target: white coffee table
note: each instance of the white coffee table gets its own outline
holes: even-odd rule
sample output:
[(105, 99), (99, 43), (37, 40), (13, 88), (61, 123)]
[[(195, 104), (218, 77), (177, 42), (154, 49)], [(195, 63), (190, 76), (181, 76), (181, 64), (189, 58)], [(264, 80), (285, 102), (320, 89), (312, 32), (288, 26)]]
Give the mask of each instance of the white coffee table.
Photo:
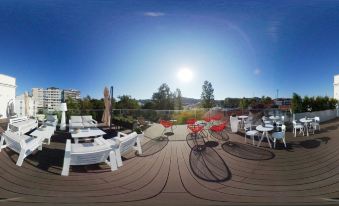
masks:
[(31, 136), (38, 138), (42, 137), (43, 139), (44, 137), (44, 141), (47, 140), (49, 145), (50, 143), (51, 136), (55, 133), (54, 132), (55, 128), (51, 126), (40, 126), (40, 127), (34, 130), (30, 135)]
[(77, 145), (79, 143), (79, 139), (87, 138), (92, 137), (96, 138), (101, 136), (101, 137), (106, 134), (106, 133), (98, 128), (83, 128), (78, 130), (80, 131), (78, 132), (77, 132), (73, 129), (70, 130), (71, 135), (74, 140), (74, 141)]

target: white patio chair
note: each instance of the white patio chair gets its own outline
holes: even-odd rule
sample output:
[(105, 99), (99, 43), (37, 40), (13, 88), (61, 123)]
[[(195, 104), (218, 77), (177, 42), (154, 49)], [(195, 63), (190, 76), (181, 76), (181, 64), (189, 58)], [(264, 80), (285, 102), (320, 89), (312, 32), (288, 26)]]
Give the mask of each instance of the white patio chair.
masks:
[(299, 129), (299, 134), (303, 133), (303, 137), (304, 135), (304, 125), (300, 124), (302, 123), (297, 123), (294, 119), (293, 122), (293, 129), (294, 137), (296, 137), (297, 130)]
[(287, 126), (283, 125), (282, 124), (281, 129), (283, 131), (279, 132), (274, 132), (272, 135), (273, 140), (274, 144), (274, 149), (276, 146), (276, 141), (278, 140), (282, 140), (284, 144), (285, 148), (287, 148), (285, 139), (286, 127)]
[(84, 127), (82, 117), (80, 116), (71, 116), (69, 120), (69, 130), (73, 129), (77, 129), (82, 128)]
[(314, 117), (314, 122), (311, 123), (312, 131), (313, 129), (313, 135), (314, 133), (317, 128), (320, 132), (320, 117)]
[(258, 135), (258, 131), (256, 130), (252, 130), (252, 126), (251, 122), (247, 122), (249, 121), (245, 122), (244, 126), (245, 132), (245, 143), (247, 143), (247, 136), (250, 136), (252, 140), (253, 145), (255, 145), (254, 140), (254, 136)]
[(135, 132), (134, 132), (130, 134), (126, 134), (119, 132), (118, 131), (118, 136), (106, 140), (109, 141), (112, 146), (113, 150), (115, 151), (116, 159), (118, 167), (120, 167), (124, 164), (122, 164), (122, 159), (121, 155), (131, 150), (136, 150), (140, 156), (141, 153), (142, 155), (142, 150), (140, 140), (138, 134)]
[(285, 122), (285, 118), (286, 117), (282, 116), (279, 118), (281, 119), (276, 122), (277, 127), (281, 128), (282, 124), (283, 126)]
[(0, 150), (7, 147), (19, 154), (18, 160), (17, 160), (16, 164), (17, 166), (21, 166), (25, 158), (35, 151), (36, 149), (41, 150), (42, 150), (42, 146), (43, 138), (36, 138), (26, 135), (18, 135), (17, 133), (9, 131), (5, 131), (1, 136), (1, 140), (0, 145), (1, 145)]
[[(106, 140), (101, 137), (95, 139), (93, 143), (71, 144), (71, 140), (67, 140), (65, 149), (65, 153), (63, 167), (61, 175), (64, 176), (69, 176), (69, 167), (72, 165), (87, 165), (100, 163), (104, 162), (110, 166), (112, 171), (117, 170), (116, 160), (115, 153), (112, 149), (110, 144)], [(108, 162), (108, 156), (110, 159)]]

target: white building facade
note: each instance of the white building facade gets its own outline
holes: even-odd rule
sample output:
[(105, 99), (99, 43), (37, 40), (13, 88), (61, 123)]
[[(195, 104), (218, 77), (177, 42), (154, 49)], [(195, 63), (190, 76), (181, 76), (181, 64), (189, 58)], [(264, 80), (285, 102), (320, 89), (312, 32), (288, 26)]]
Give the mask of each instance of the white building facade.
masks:
[(16, 79), (12, 77), (2, 74), (0, 74), (0, 119), (5, 118), (10, 118), (13, 114), (14, 116), (14, 104), (16, 92)]
[(25, 105), (26, 107), (25, 100), (25, 95), (23, 94), (18, 96), (15, 99), (15, 110), (14, 110), (17, 116), (20, 117), (26, 116), (31, 117), (36, 117), (36, 115), (38, 112), (38, 101), (37, 101), (33, 98), (29, 96), (28, 97), (28, 111), (27, 109), (28, 114), (26, 114), (26, 110)]
[(335, 75), (334, 78), (334, 98), (338, 100), (339, 100), (339, 75)]
[(66, 89), (64, 90), (63, 91), (63, 101), (65, 101), (69, 98), (70, 98), (74, 100), (78, 100), (82, 97), (80, 96), (80, 92), (79, 90), (71, 89)]
[(51, 87), (44, 90), (44, 100), (43, 105), (44, 103), (44, 108), (55, 110), (59, 110), (62, 98), (62, 90), (58, 89), (60, 88)]
[(39, 108), (43, 108), (44, 106), (44, 89), (42, 88), (32, 88), (32, 98), (34, 98), (35, 99), (37, 104)]

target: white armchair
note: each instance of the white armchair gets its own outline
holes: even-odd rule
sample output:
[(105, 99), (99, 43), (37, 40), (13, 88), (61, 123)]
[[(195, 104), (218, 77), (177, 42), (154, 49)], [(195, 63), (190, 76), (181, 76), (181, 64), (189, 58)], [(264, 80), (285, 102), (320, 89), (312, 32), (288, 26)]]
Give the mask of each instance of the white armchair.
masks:
[(25, 134), (26, 133), (38, 127), (38, 121), (34, 119), (31, 119), (27, 117), (18, 117), (20, 118), (16, 118), (10, 119), (7, 129), (8, 130), (15, 132), (19, 135)]
[(87, 115), (85, 116), (71, 116), (70, 120), (69, 121), (69, 129), (72, 130), (70, 129), (82, 128), (86, 128), (97, 127), (98, 122), (96, 120), (92, 119), (92, 117), (91, 115)]
[[(116, 159), (118, 167), (120, 167), (123, 165), (121, 155), (131, 150), (132, 149), (137, 151), (139, 155), (142, 154), (142, 150), (140, 141), (139, 136), (136, 132), (129, 134), (128, 135), (120, 132), (118, 132), (118, 136), (112, 138), (107, 140), (108, 141), (109, 141), (112, 146), (113, 150), (114, 150), (116, 155)], [(136, 143), (136, 147), (135, 145)]]
[[(106, 140), (101, 137), (94, 139), (94, 143), (71, 144), (71, 140), (67, 140), (65, 149), (65, 153), (63, 167), (61, 175), (64, 176), (69, 176), (69, 167), (72, 165), (86, 165), (95, 164), (99, 163), (104, 162), (110, 166), (112, 171), (117, 170), (116, 160), (115, 153), (112, 149), (110, 144)], [(108, 162), (108, 156), (111, 159)]]
[(45, 121), (44, 120), (44, 125), (49, 126), (51, 126), (55, 128), (54, 130), (55, 130), (58, 123), (58, 120), (57, 115), (47, 115), (47, 117)]
[(88, 116), (82, 116), (82, 121), (83, 125), (85, 128), (92, 127), (97, 127), (98, 122), (97, 121), (93, 119), (91, 115), (86, 115)]
[(16, 164), (17, 166), (21, 166), (25, 158), (32, 153), (37, 149), (42, 151), (42, 146), (43, 138), (34, 138), (30, 136), (26, 135), (18, 135), (17, 133), (9, 131), (6, 131), (1, 135), (0, 150), (1, 153), (1, 149), (7, 147), (19, 154), (19, 156)]

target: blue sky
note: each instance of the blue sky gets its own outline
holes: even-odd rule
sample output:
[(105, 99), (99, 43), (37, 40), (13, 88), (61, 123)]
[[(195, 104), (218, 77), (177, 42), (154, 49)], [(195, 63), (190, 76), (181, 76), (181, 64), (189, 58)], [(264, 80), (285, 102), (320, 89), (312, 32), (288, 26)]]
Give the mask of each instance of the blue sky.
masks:
[[(0, 5), (0, 72), (17, 78), (17, 95), (34, 87), (47, 87), (51, 86), (80, 89), (82, 94), (100, 98), (105, 85), (115, 86), (115, 95), (127, 94), (137, 98), (150, 98), (162, 83), (167, 83), (172, 89), (181, 88), (183, 96), (200, 98), (202, 84), (205, 79), (213, 83), (216, 100), (228, 97), (275, 96), (278, 88), (280, 97), (290, 97), (293, 91), (303, 95), (333, 95), (333, 75), (339, 72), (339, 1), (302, 1), (256, 1), (196, 0), (188, 1), (162, 0), (80, 1), (1, 0)], [(190, 68), (194, 76), (190, 82), (179, 81), (177, 74), (182, 67)]]

